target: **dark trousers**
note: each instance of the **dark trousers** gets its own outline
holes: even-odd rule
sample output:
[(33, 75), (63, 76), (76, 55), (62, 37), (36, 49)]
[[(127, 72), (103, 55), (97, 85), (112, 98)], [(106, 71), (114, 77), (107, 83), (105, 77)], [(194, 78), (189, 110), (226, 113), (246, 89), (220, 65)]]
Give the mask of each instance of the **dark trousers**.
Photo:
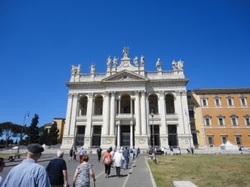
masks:
[(105, 174), (110, 175), (111, 165), (105, 165)]
[(116, 167), (116, 173), (119, 178), (120, 176), (121, 167)]

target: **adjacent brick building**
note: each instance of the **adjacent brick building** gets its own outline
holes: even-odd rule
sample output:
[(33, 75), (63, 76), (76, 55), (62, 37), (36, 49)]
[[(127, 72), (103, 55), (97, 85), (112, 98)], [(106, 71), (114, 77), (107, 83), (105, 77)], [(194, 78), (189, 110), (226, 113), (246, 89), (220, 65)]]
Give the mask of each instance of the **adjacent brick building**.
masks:
[(250, 100), (249, 102), (250, 94), (250, 88), (220, 88), (218, 89), (198, 89), (190, 91), (188, 95), (189, 105), (189, 112), (191, 111), (190, 119), (191, 129), (193, 126), (192, 133), (194, 140), (194, 144), (200, 147), (217, 147), (224, 143), (228, 141), (236, 145), (242, 145), (246, 147), (250, 147)]

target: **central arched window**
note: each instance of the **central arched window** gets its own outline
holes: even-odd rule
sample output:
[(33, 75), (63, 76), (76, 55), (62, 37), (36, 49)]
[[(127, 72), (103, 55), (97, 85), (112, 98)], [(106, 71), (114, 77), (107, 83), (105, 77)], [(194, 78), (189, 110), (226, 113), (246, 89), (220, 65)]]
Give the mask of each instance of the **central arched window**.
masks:
[(131, 100), (130, 95), (126, 94), (126, 95), (121, 96), (121, 103), (120, 110), (121, 108), (121, 113), (126, 113), (126, 114), (131, 112)]
[(79, 115), (82, 116), (87, 114), (87, 104), (88, 100), (87, 96), (81, 96), (79, 99)]
[(103, 111), (103, 97), (100, 95), (99, 95), (95, 97), (95, 101), (94, 114), (97, 115), (102, 115)]
[(166, 113), (169, 114), (174, 114), (175, 112), (174, 100), (174, 96), (172, 94), (168, 94), (165, 96), (166, 108)]
[(151, 112), (152, 111), (156, 114), (160, 113), (158, 111), (158, 98), (156, 94), (151, 94), (148, 99), (149, 101), (149, 111)]

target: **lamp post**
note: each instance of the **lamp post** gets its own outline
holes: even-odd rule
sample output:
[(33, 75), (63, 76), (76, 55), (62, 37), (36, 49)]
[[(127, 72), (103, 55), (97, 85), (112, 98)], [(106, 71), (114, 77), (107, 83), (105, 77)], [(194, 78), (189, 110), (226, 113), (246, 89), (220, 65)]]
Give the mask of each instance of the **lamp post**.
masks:
[(155, 139), (154, 134), (155, 136), (154, 131), (154, 122), (153, 117), (154, 119), (154, 112), (152, 108), (151, 112), (152, 120), (152, 136), (153, 150), (153, 162), (156, 163), (156, 159), (155, 148)]
[(21, 129), (20, 139), (18, 143), (18, 147), (17, 152), (19, 155), (19, 150), (20, 142), (22, 141), (23, 135), (23, 127), (25, 126), (25, 122), (26, 118), (29, 118), (29, 112), (26, 112), (24, 116), (23, 123)]

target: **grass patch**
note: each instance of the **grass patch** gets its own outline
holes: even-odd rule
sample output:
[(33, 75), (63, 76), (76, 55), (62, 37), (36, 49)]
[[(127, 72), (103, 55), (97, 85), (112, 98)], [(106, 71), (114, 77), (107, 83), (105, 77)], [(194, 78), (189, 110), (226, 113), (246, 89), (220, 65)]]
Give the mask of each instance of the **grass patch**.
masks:
[(219, 186), (232, 187), (250, 187), (250, 155), (181, 155), (173, 156), (167, 155), (165, 156), (157, 156), (157, 164), (153, 164), (152, 160), (148, 160), (148, 162), (155, 180), (157, 187), (173, 187), (173, 180), (188, 180), (200, 187), (215, 187)]

